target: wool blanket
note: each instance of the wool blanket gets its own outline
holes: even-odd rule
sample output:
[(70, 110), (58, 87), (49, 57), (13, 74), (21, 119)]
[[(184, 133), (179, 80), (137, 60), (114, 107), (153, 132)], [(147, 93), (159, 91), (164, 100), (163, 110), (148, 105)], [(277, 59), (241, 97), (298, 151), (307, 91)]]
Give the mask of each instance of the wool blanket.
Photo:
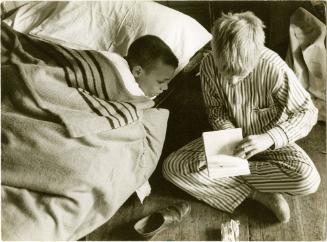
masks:
[(2, 211), (1, 223), (3, 240), (76, 240), (86, 235), (107, 221), (136, 189), (146, 182), (155, 169), (161, 153), (164, 140), (168, 116), (168, 110), (152, 108), (153, 100), (143, 96), (135, 96), (129, 92), (124, 85), (124, 73), (110, 59), (95, 51), (71, 49), (27, 35), (19, 33), (2, 23), (1, 30), (1, 93), (2, 97), (1, 130), (2, 139), (1, 148), (1, 189)]

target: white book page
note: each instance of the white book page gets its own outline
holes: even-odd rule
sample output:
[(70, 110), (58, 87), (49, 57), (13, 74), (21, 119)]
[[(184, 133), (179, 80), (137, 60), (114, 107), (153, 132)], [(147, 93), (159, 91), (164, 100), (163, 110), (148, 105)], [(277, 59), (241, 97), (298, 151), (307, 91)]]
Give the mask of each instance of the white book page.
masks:
[(231, 129), (216, 131), (209, 132), (205, 132), (202, 134), (204, 143), (206, 156), (209, 157), (212, 155), (216, 155), (220, 154), (227, 155), (233, 155), (234, 149), (243, 138), (242, 134), (242, 130), (241, 128), (237, 128), (235, 129)]
[(209, 176), (213, 178), (218, 178), (223, 177), (243, 175), (250, 174), (249, 166), (247, 160), (237, 157), (233, 156), (234, 150), (235, 148), (243, 138), (241, 127), (236, 129), (230, 129), (218, 131), (206, 132), (202, 133), (207, 163), (207, 167)]

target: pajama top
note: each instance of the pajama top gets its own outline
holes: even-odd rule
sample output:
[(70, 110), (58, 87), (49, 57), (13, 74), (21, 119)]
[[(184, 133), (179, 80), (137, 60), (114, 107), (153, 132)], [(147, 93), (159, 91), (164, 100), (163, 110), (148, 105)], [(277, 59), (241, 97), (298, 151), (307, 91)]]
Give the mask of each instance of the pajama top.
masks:
[(268, 133), (275, 143), (275, 148), (280, 148), (307, 135), (317, 120), (317, 109), (313, 104), (309, 94), (302, 86), (293, 72), (279, 56), (278, 54), (265, 47), (261, 54), (260, 59), (256, 67), (243, 79), (236, 84), (230, 84), (227, 79), (221, 76), (215, 65), (212, 53), (208, 54), (201, 63), (200, 72), (202, 91), (210, 122), (214, 130), (238, 127), (242, 128), (244, 137), (254, 134)]

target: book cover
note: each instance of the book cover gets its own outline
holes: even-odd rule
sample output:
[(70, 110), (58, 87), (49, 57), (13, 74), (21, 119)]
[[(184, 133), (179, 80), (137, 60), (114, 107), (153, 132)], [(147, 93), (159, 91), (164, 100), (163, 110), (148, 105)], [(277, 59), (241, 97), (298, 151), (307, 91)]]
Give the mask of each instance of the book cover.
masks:
[(218, 178), (232, 176), (246, 175), (250, 174), (249, 165), (247, 160), (234, 156), (233, 155), (234, 149), (243, 138), (241, 128), (234, 129), (230, 129), (217, 131), (204, 132), (202, 136), (204, 144), (207, 167), (209, 177), (214, 178)]

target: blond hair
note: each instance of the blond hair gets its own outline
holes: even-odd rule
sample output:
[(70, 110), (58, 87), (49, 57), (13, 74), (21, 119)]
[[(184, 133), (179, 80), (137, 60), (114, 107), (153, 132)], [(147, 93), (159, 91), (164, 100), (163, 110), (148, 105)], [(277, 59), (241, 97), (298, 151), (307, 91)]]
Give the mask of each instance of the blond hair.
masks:
[(225, 14), (223, 13), (221, 17), (215, 21), (212, 31), (213, 37), (211, 43), (215, 63), (219, 71), (227, 75), (241, 75), (246, 72), (251, 71), (255, 66), (258, 60), (265, 41), (264, 26), (263, 22), (250, 11), (245, 12), (232, 14), (232, 13)]

